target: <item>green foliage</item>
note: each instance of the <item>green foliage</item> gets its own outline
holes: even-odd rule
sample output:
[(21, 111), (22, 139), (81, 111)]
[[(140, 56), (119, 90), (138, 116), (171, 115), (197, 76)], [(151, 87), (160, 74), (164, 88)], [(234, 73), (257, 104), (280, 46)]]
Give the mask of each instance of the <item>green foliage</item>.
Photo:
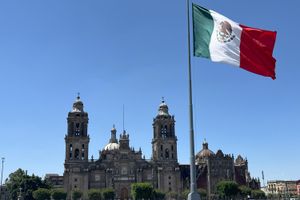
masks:
[(108, 189), (103, 189), (102, 191), (102, 195), (104, 199), (105, 200), (113, 200), (115, 196), (115, 193), (113, 189), (111, 188), (106, 188)]
[(199, 192), (200, 197), (206, 197), (207, 195), (207, 191), (205, 190), (206, 189), (201, 188), (197, 189), (198, 194)]
[(166, 195), (168, 200), (169, 199), (177, 199), (177, 193), (172, 191), (168, 192)]
[(181, 194), (182, 199), (187, 199), (188, 197), (188, 193), (189, 195), (190, 191), (191, 190), (188, 189), (184, 190)]
[(49, 189), (41, 188), (38, 189), (33, 192), (33, 198), (36, 200), (50, 200), (51, 198), (51, 194)]
[(97, 189), (90, 189), (88, 192), (88, 196), (89, 200), (101, 200), (101, 195), (102, 197), (101, 190)]
[(251, 188), (250, 188), (246, 186), (243, 185), (239, 186), (239, 191), (241, 196), (245, 198), (246, 197), (251, 195)]
[(17, 199), (18, 196), (21, 188), (23, 200), (33, 200), (32, 192), (38, 189), (39, 188), (44, 188), (49, 189), (50, 185), (48, 184), (39, 177), (34, 175), (34, 174), (30, 176), (23, 170), (19, 169), (14, 172), (10, 174), (7, 182), (6, 183), (7, 187), (10, 197), (10, 199)]
[(72, 193), (72, 198), (73, 200), (77, 200), (81, 198), (82, 196), (82, 192), (79, 190), (73, 190)]
[(137, 200), (142, 199), (149, 199), (153, 198), (153, 194), (154, 190), (151, 184), (149, 183), (133, 183), (131, 186), (131, 194), (133, 198), (133, 199)]
[(51, 195), (54, 200), (65, 200), (67, 196), (67, 193), (62, 189), (54, 189), (51, 191)]
[(267, 199), (280, 199), (280, 195), (278, 194), (271, 194), (271, 193), (267, 195)]
[(235, 197), (238, 193), (239, 192), (238, 185), (236, 182), (232, 181), (220, 181), (217, 185), (217, 192), (220, 198), (221, 198), (225, 199)]
[(165, 193), (161, 191), (157, 190), (154, 190), (153, 194), (153, 198), (156, 200), (163, 200), (165, 197)]
[[(207, 195), (207, 191), (205, 189), (201, 188), (200, 188), (198, 189), (197, 190), (197, 191), (199, 194), (201, 198), (202, 199), (206, 197)], [(191, 190), (188, 189), (184, 190), (181, 194), (181, 198), (184, 199), (188, 199), (188, 194), (191, 192), (189, 191)]]
[(265, 193), (261, 190), (257, 189), (259, 190), (252, 190), (251, 195), (253, 198), (258, 199), (266, 199), (266, 197)]

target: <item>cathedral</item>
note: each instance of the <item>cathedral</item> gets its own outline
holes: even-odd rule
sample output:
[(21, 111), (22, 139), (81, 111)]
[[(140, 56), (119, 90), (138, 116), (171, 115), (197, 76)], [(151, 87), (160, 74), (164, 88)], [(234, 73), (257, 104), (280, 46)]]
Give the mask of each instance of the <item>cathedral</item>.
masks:
[[(79, 95), (73, 104), (72, 110), (68, 113), (67, 122), (67, 133), (65, 137), (65, 157), (63, 181), (64, 188), (68, 193), (69, 200), (72, 190), (79, 190), (83, 192), (85, 200), (88, 189), (94, 189), (113, 188), (115, 192), (115, 199), (130, 199), (130, 192), (131, 184), (137, 182), (147, 182), (152, 184), (154, 188), (158, 189), (163, 192), (176, 194), (178, 199), (181, 199), (180, 194), (189, 188), (189, 175), (190, 177), (189, 165), (179, 165), (177, 157), (177, 139), (175, 131), (175, 121), (174, 116), (169, 114), (169, 110), (167, 105), (164, 100), (159, 104), (158, 112), (152, 123), (153, 128), (152, 149), (152, 154), (151, 159), (145, 159), (140, 148), (137, 152), (130, 144), (129, 135), (124, 130), (117, 139), (117, 131), (114, 126), (111, 130), (111, 135), (107, 145), (100, 151), (98, 158), (89, 157), (89, 144), (90, 138), (88, 132), (88, 113), (84, 111), (84, 106)], [(235, 161), (233, 155), (224, 155), (220, 149), (216, 154), (208, 149), (208, 144), (204, 141), (202, 150), (196, 155), (197, 177), (197, 187), (205, 189), (209, 198), (213, 198), (216, 192), (215, 184), (221, 180), (234, 180), (243, 185), (247, 185), (250, 180), (250, 176), (248, 172), (248, 161), (239, 156)]]

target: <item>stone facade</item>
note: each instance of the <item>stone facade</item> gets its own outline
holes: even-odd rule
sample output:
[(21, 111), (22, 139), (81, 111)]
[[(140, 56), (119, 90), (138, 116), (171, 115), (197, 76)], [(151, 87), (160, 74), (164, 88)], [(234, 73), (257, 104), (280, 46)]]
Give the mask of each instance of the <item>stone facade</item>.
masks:
[(111, 131), (111, 137), (109, 142), (99, 154), (99, 158), (88, 160), (88, 154), (89, 136), (87, 131), (88, 123), (88, 113), (84, 111), (82, 102), (79, 96), (73, 105), (73, 109), (68, 115), (68, 132), (65, 138), (66, 148), (64, 178), (64, 188), (68, 193), (70, 198), (71, 191), (76, 189), (80, 190), (85, 194), (90, 188), (113, 188), (116, 194), (116, 198), (127, 199), (130, 197), (130, 187), (132, 183), (139, 182), (148, 182), (152, 183), (154, 187), (159, 189), (164, 192), (172, 192), (179, 193), (182, 188), (180, 177), (180, 170), (177, 158), (177, 138), (175, 132), (175, 117), (169, 114), (167, 105), (164, 101), (160, 104), (157, 116), (153, 120), (152, 159), (147, 161), (142, 154), (141, 148), (137, 152), (129, 145), (129, 135), (125, 131), (121, 134), (118, 141), (116, 135), (117, 131), (114, 127)]
[(300, 180), (299, 180), (297, 181), (296, 181), (297, 195), (300, 196)]
[[(181, 192), (190, 187), (190, 169), (189, 165), (179, 165), (177, 155), (177, 139), (175, 131), (175, 120), (174, 116), (170, 115), (167, 104), (163, 101), (159, 106), (158, 113), (153, 120), (152, 156), (150, 160), (145, 159), (141, 149), (137, 150), (130, 146), (129, 134), (124, 131), (120, 134), (119, 139), (117, 137), (117, 131), (114, 126), (111, 131), (111, 136), (107, 144), (99, 153), (99, 157), (89, 159), (88, 152), (89, 154), (88, 114), (84, 109), (82, 102), (78, 96), (74, 103), (72, 111), (68, 113), (67, 123), (68, 127), (65, 139), (66, 148), (65, 153), (65, 168), (63, 178), (64, 189), (68, 192), (68, 199), (71, 199), (71, 190), (78, 190), (82, 191), (86, 200), (86, 192), (90, 189), (94, 189), (113, 188), (117, 199), (130, 199), (130, 187), (132, 183), (139, 182), (148, 182), (152, 184), (154, 188), (158, 189), (166, 193), (175, 193), (179, 199)], [(216, 154), (208, 149), (208, 144), (205, 142), (201, 151), (196, 155), (197, 173), (197, 187), (206, 189), (208, 193), (209, 198), (213, 199), (216, 192), (216, 184), (221, 180), (234, 180), (243, 185), (249, 184), (248, 162), (239, 155), (235, 161), (233, 155), (225, 155), (220, 149)]]
[(216, 188), (217, 183), (223, 180), (229, 180), (237, 182), (240, 185), (245, 185), (251, 188), (256, 189), (260, 188), (260, 184), (258, 180), (252, 179), (250, 178), (250, 174), (248, 171), (248, 161), (239, 155), (234, 161), (234, 155), (224, 154), (220, 149), (215, 153), (208, 148), (208, 143), (205, 141), (203, 144), (203, 149), (196, 154), (197, 178), (197, 188), (201, 188), (207, 190), (207, 195), (209, 199), (217, 199)]
[(63, 188), (63, 178), (64, 180), (63, 176), (61, 176), (57, 174), (46, 174), (44, 180), (51, 184), (53, 188)]
[(289, 180), (291, 181), (279, 180), (276, 180), (272, 181), (268, 181), (267, 184), (268, 192), (269, 194), (273, 194), (277, 195), (281, 197), (286, 197), (297, 196), (297, 181)]
[(0, 200), (9, 200), (9, 193), (7, 189), (6, 185), (2, 185), (0, 188)]

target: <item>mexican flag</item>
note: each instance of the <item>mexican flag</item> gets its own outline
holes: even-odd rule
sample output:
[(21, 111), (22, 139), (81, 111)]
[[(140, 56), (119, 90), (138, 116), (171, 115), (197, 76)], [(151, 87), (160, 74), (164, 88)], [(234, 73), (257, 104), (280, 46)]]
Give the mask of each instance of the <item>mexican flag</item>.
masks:
[(275, 66), (276, 60), (272, 57), (276, 36), (276, 32), (249, 27), (239, 24), (216, 12), (197, 5), (193, 4), (193, 27), (194, 49), (194, 56), (203, 57), (208, 58), (215, 62), (220, 62), (234, 65), (254, 73), (275, 79)]

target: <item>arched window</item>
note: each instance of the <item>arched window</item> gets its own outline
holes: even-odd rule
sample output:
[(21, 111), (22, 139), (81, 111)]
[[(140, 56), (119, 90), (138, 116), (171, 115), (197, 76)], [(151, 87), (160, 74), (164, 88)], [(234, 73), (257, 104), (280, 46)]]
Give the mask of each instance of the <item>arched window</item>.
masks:
[(72, 158), (72, 154), (73, 150), (72, 145), (71, 143), (69, 148), (70, 158)]
[(164, 128), (166, 137), (168, 137), (168, 128), (166, 124)]
[(77, 123), (76, 123), (75, 127), (76, 125), (75, 130), (75, 136), (79, 136), (80, 134), (80, 125), (81, 124)]
[(82, 144), (81, 154), (81, 158), (83, 161), (84, 157), (84, 144)]
[(74, 154), (75, 159), (79, 159), (80, 152), (79, 149), (75, 149), (75, 156)]
[(167, 149), (165, 149), (165, 158), (168, 159), (169, 157), (169, 150)]
[(165, 125), (166, 126), (161, 126), (161, 134), (162, 138), (166, 138), (167, 136), (167, 126)]

